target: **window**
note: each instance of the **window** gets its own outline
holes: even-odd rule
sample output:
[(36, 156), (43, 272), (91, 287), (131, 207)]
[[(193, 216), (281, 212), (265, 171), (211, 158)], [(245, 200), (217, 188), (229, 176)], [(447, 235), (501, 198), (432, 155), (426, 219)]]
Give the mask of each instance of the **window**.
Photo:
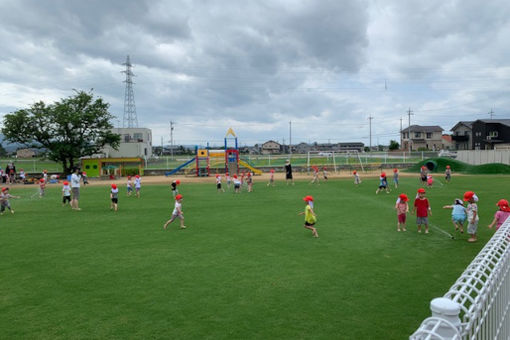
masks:
[(134, 139), (138, 141), (143, 141), (143, 134), (141, 133), (134, 133), (133, 136)]
[(131, 138), (129, 134), (125, 134), (124, 136), (124, 140), (125, 142), (129, 142)]
[(465, 130), (467, 131), (464, 131), (464, 136), (469, 136), (469, 131)]
[(93, 165), (93, 169), (97, 169), (99, 167), (97, 165)]
[(497, 137), (498, 137), (498, 131), (490, 131), (488, 135), (488, 136), (492, 138)]
[(414, 135), (415, 138), (417, 138), (421, 137), (421, 133), (419, 132), (415, 132)]
[(432, 138), (432, 133), (428, 132), (430, 133), (426, 133), (426, 138), (428, 139)]
[(85, 168), (86, 169), (90, 169), (90, 165), (86, 165)]

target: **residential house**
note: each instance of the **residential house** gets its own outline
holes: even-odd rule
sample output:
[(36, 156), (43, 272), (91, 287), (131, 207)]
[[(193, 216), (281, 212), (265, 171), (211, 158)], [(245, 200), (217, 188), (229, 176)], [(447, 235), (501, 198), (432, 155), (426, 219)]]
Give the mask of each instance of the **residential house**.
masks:
[(452, 138), (453, 148), (457, 150), (473, 150), (472, 135), (472, 127), (473, 121), (460, 121), (449, 131), (452, 131)]
[(439, 126), (429, 126), (411, 125), (411, 126), (402, 130), (401, 134), (402, 144), (402, 148), (405, 150), (409, 150), (409, 143), (412, 151), (425, 150), (438, 150), (442, 149), (443, 142), (442, 141), (442, 135), (443, 129)]
[(280, 144), (277, 142), (271, 140), (262, 144), (261, 149), (261, 153), (264, 154), (279, 154), (281, 151), (281, 144)]
[(453, 145), (452, 135), (444, 134), (442, 136), (442, 150), (452, 150), (454, 143)]
[(27, 148), (23, 149), (18, 149), (16, 152), (16, 158), (30, 158), (35, 157), (36, 154), (34, 150)]
[(472, 147), (476, 150), (494, 149), (501, 148), (507, 148), (510, 144), (510, 119), (487, 119), (482, 120), (477, 120), (472, 123), (472, 136), (473, 142)]

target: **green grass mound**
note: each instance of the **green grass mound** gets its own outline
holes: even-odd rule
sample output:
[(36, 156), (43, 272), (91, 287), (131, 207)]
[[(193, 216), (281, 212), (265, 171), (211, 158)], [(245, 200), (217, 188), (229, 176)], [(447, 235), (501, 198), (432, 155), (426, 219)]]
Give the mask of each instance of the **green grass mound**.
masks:
[[(468, 174), (510, 174), (510, 166), (505, 164), (493, 163), (475, 166), (449, 158), (431, 158), (419, 162), (414, 165), (406, 170), (406, 172), (419, 172), (422, 165), (427, 166), (429, 170), (433, 173), (438, 173), (446, 171), (446, 166), (449, 164), (453, 172), (458, 172)], [(434, 164), (434, 170), (432, 170), (431, 164)]]

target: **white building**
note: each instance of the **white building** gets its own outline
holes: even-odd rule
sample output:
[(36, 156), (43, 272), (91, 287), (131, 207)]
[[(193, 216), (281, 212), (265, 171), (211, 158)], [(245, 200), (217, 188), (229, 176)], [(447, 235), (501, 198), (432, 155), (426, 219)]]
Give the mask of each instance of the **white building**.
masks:
[(121, 136), (120, 143), (117, 151), (108, 145), (105, 146), (102, 151), (105, 157), (110, 158), (135, 157), (148, 158), (152, 157), (152, 133), (150, 129), (146, 128), (115, 128), (111, 131)]

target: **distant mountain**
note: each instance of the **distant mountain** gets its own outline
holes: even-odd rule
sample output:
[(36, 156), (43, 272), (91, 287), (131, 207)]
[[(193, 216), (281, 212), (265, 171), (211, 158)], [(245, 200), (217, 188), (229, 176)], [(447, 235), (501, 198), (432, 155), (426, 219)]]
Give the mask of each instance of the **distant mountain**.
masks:
[(23, 147), (23, 145), (16, 143), (10, 143), (6, 141), (5, 142), (5, 138), (3, 134), (0, 134), (0, 142), (7, 152), (10, 152), (8, 153), (14, 152), (18, 149), (22, 147)]

